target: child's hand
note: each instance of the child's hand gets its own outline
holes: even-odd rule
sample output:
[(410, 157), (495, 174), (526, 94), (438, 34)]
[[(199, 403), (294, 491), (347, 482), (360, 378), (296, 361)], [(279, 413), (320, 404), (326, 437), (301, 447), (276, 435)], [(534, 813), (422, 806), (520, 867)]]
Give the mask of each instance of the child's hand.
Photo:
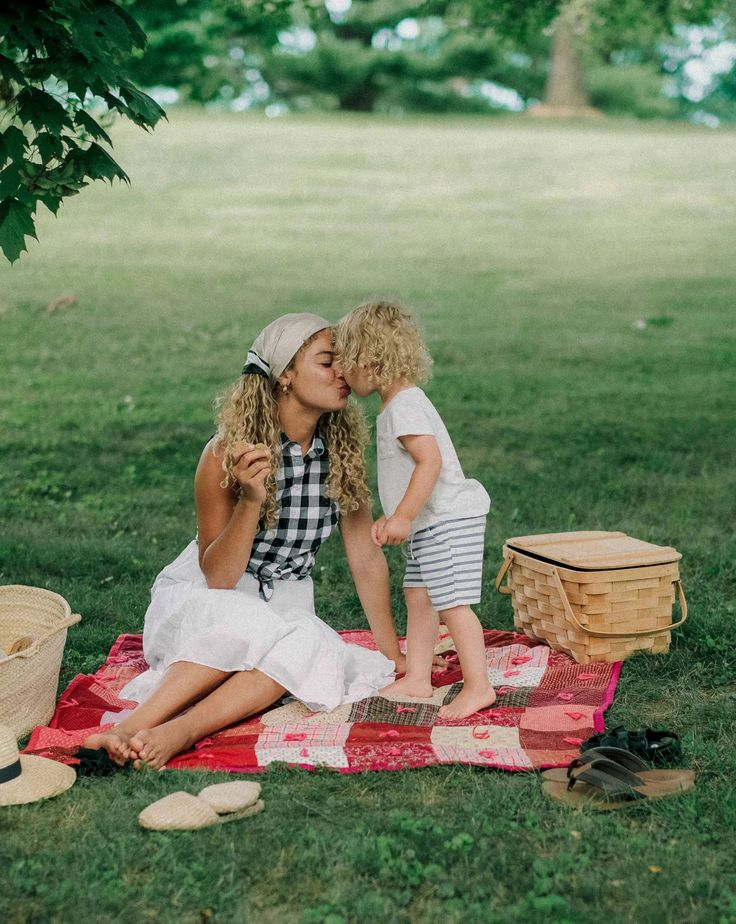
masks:
[(374, 522), (371, 528), (371, 538), (375, 545), (381, 548), (382, 542), (380, 537), (386, 520), (385, 516), (382, 516)]
[(379, 537), (381, 540), (381, 544), (394, 545), (398, 545), (404, 543), (408, 537), (411, 529), (412, 521), (404, 517), (394, 515), (385, 520), (383, 527), (379, 532)]

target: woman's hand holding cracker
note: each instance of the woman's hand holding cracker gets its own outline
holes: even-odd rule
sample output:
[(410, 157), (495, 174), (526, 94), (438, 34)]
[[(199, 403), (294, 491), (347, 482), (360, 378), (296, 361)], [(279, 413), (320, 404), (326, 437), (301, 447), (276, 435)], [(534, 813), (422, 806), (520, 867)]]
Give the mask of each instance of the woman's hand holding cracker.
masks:
[(262, 505), (266, 498), (265, 480), (271, 468), (270, 453), (264, 443), (253, 444), (242, 440), (233, 447), (233, 473), (241, 488), (242, 497), (247, 501)]

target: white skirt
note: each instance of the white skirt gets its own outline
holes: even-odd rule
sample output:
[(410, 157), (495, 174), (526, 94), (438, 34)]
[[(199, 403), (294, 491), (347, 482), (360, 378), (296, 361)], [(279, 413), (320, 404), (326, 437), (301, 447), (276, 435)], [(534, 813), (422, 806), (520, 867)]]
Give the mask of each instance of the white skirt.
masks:
[[(314, 613), (313, 584), (310, 577), (298, 581), (276, 580), (272, 599), (266, 603), (259, 596), (257, 579), (246, 573), (232, 590), (208, 589), (199, 565), (197, 542), (193, 542), (154, 580), (151, 603), (146, 613), (143, 638), (145, 659), (151, 668), (128, 683), (119, 694), (121, 698), (141, 703), (155, 691), (169, 665), (178, 661), (194, 662), (227, 672), (257, 669), (273, 679), (313, 711), (325, 711), (374, 695), (394, 679), (394, 663), (381, 654), (346, 642)], [(120, 721), (122, 713), (107, 713), (105, 721)]]

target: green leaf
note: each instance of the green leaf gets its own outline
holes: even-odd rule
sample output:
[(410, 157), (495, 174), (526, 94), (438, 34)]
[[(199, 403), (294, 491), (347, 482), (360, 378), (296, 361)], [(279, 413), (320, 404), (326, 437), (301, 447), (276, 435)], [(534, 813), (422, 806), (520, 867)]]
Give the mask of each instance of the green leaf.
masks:
[(40, 83), (50, 78), (54, 74), (54, 70), (51, 60), (46, 57), (41, 58), (36, 58), (30, 61), (24, 62), (25, 74), (29, 80), (25, 82)]
[(91, 63), (106, 59), (113, 60), (129, 53), (138, 45), (138, 36), (133, 34), (128, 26), (127, 20), (118, 15), (119, 10), (114, 4), (98, 2), (94, 4), (80, 4), (75, 13), (73, 25), (73, 40), (75, 46)]
[(49, 190), (38, 193), (38, 199), (55, 215), (56, 215), (61, 204), (63, 197), (61, 193), (54, 192), (53, 190)]
[(11, 80), (24, 86), (27, 82), (25, 76), (17, 64), (5, 55), (0, 55), (0, 76), (6, 80)]
[(24, 169), (24, 164), (22, 160), (12, 160), (4, 169), (0, 170), (0, 199), (4, 199), (17, 196), (21, 190), (23, 182), (22, 177)]
[(27, 144), (27, 140), (22, 130), (15, 126), (10, 126), (4, 132), (0, 133), (0, 165), (9, 159), (14, 162), (22, 161), (25, 155), (25, 149)]
[(112, 157), (97, 143), (92, 142), (87, 149), (74, 152), (74, 160), (83, 167), (83, 175), (93, 179), (106, 179), (111, 182), (115, 177), (129, 183), (129, 179), (127, 175)]
[(105, 101), (107, 104), (109, 109), (115, 109), (123, 115), (129, 116), (129, 110), (127, 105), (117, 96), (111, 92), (105, 91), (99, 94)]
[(64, 107), (47, 92), (31, 87), (25, 87), (18, 95), (17, 99), (18, 111), (18, 118), (24, 123), (31, 123), (38, 131), (45, 128), (54, 134), (60, 134), (63, 128), (73, 128), (72, 124)]
[(24, 50), (29, 48), (43, 55), (43, 32), (34, 27), (34, 22), (25, 23), (17, 16), (17, 11), (13, 11), (15, 14), (12, 20), (7, 19), (2, 30), (4, 42), (8, 42), (10, 46)]
[(55, 158), (59, 158), (63, 154), (64, 148), (63, 144), (60, 138), (47, 132), (38, 133), (35, 139), (35, 144), (44, 163)]
[(112, 141), (108, 135), (91, 115), (83, 110), (79, 110), (74, 117), (75, 123), (86, 131), (90, 135), (94, 138), (99, 140), (103, 140), (112, 147)]
[(119, 87), (119, 94), (127, 104), (134, 120), (140, 125), (154, 127), (159, 120), (166, 117), (164, 110), (150, 97), (136, 88), (132, 84), (125, 82)]
[(99, 16), (98, 21), (102, 20), (107, 31), (118, 47), (128, 49), (136, 48), (143, 50), (146, 45), (146, 35), (136, 21), (117, 3), (108, 3), (103, 6), (108, 8)]
[(147, 44), (147, 38), (145, 33), (135, 20), (121, 6), (116, 6), (115, 11), (116, 15), (124, 22), (129, 32), (130, 40), (134, 47), (144, 51)]
[(0, 247), (8, 260), (12, 263), (20, 256), (21, 252), (26, 251), (25, 238), (29, 236), (37, 239), (35, 229), (32, 210), (22, 205), (16, 198), (5, 198), (0, 203)]
[(63, 63), (64, 69), (64, 78), (70, 91), (76, 95), (80, 100), (84, 100), (88, 90), (90, 90), (98, 75), (96, 67), (92, 66), (81, 53), (74, 51), (67, 54)]

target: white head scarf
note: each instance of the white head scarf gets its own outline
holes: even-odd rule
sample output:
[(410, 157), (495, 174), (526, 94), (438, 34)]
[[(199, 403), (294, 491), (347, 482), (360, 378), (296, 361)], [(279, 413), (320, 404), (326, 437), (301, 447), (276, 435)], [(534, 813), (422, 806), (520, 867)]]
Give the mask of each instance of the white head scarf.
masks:
[(273, 382), (278, 379), (303, 344), (314, 334), (331, 326), (330, 322), (315, 314), (303, 313), (289, 313), (278, 318), (261, 331), (247, 355), (241, 374), (257, 374), (267, 377)]

